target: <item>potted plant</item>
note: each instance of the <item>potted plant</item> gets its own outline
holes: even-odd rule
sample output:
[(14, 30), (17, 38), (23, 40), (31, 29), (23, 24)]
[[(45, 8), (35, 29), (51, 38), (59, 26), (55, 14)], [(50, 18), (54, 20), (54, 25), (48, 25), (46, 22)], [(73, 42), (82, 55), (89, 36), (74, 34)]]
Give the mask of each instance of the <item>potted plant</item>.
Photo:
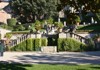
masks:
[(39, 33), (39, 31), (41, 28), (41, 22), (37, 20), (35, 23), (36, 34), (37, 33)]
[(62, 22), (55, 22), (55, 26), (57, 27), (58, 32), (62, 32), (62, 29), (64, 26)]
[(80, 17), (77, 15), (75, 15), (74, 20), (76, 25), (79, 26), (79, 24), (81, 21)]

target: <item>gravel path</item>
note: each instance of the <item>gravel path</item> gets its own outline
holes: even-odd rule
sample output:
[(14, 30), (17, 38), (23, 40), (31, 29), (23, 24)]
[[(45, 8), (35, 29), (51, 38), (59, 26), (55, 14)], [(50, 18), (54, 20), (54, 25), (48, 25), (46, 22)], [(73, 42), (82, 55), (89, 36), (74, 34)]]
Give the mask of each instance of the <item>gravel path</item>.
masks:
[(0, 62), (4, 62), (2, 61), (11, 63), (13, 62), (16, 63), (31, 64), (49, 64), (47, 63), (51, 64), (49, 63), (53, 64), (57, 64), (55, 63), (60, 64), (100, 64), (100, 51), (96, 52), (81, 52), (83, 53), (75, 52), (66, 52), (52, 53), (48, 53), (34, 52), (5, 52), (3, 57), (0, 57)]

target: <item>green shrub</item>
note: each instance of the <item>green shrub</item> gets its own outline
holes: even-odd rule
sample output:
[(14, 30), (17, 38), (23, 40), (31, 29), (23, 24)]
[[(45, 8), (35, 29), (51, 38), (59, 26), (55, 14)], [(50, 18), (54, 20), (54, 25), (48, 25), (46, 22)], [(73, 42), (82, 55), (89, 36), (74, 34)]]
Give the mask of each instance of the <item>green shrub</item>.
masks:
[(25, 29), (25, 27), (24, 26), (20, 24), (20, 25), (15, 26), (13, 30), (14, 31), (24, 31)]
[(87, 45), (83, 44), (82, 43), (75, 40), (71, 38), (62, 39), (64, 38), (60, 39), (58, 39), (58, 51), (84, 51), (86, 46)]
[(26, 40), (26, 50), (28, 51), (32, 51), (33, 49), (33, 40), (34, 39), (30, 38)]
[(5, 29), (12, 30), (13, 30), (13, 27), (11, 26), (6, 25), (8, 24), (0, 24), (0, 27)]
[(42, 38), (41, 41), (41, 46), (47, 46), (47, 38)]
[(5, 36), (8, 40), (9, 39), (12, 37), (12, 34), (10, 33), (6, 33)]
[(20, 47), (21, 47), (22, 51), (27, 51), (26, 47), (27, 49), (27, 45), (26, 41), (27, 40), (23, 41)]
[(34, 39), (30, 38), (26, 40), (11, 48), (9, 49), (12, 51), (39, 51), (41, 46), (47, 46), (47, 39), (46, 38), (40, 39), (36, 39), (38, 38)]
[(95, 44), (93, 40), (92, 39), (88, 39), (88, 46), (87, 50), (90, 51), (96, 50), (95, 49)]
[(15, 46), (10, 49), (12, 51), (26, 51), (26, 40), (22, 42)]
[(58, 46), (57, 50), (59, 51), (63, 51), (63, 44), (62, 44), (64, 40), (64, 38), (59, 38), (58, 41)]
[(7, 22), (8, 26), (15, 26), (17, 22), (18, 21), (14, 18), (10, 18), (12, 19), (7, 19)]
[(41, 39), (35, 39), (35, 50), (39, 51), (38, 50), (40, 49), (41, 45)]

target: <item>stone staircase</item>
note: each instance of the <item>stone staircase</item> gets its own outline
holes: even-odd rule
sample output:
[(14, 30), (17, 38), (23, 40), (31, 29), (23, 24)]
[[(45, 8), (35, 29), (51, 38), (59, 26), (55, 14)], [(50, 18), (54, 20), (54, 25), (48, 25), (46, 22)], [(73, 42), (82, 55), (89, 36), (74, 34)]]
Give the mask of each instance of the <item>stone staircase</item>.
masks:
[(9, 46), (13, 47), (14, 46), (15, 46), (29, 38), (31, 38), (30, 34), (23, 34), (22, 36), (14, 40), (11, 40), (9, 44)]
[(89, 43), (88, 42), (88, 39), (81, 36), (75, 33), (69, 32), (65, 32), (67, 33), (61, 33), (59, 34), (59, 38), (72, 38), (76, 40), (85, 44)]
[(75, 33), (70, 33), (70, 36), (80, 42), (85, 43), (83, 44), (88, 44), (89, 40), (88, 42), (88, 39), (81, 36)]
[[(28, 34), (24, 34), (20, 37), (16, 39), (10, 41), (10, 44), (9, 42), (8, 46), (13, 47), (24, 41), (29, 38), (32, 38), (30, 33), (26, 33)], [(75, 33), (70, 33), (69, 32), (64, 34), (66, 34), (66, 39), (68, 36), (68, 34), (69, 34), (70, 39), (71, 38), (75, 38), (74, 39), (85, 44), (88, 44), (88, 39), (85, 38)], [(63, 35), (62, 34), (62, 36), (63, 36)]]

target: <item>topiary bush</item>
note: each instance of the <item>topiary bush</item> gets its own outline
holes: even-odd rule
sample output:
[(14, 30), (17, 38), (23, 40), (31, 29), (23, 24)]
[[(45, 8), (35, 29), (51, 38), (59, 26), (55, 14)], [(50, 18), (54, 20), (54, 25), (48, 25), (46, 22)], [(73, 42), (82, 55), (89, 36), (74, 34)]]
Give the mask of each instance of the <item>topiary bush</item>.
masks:
[(85, 49), (86, 45), (81, 43), (82, 42), (79, 42), (71, 38), (68, 38), (64, 39), (66, 38), (62, 38), (60, 39), (59, 37), (58, 42), (58, 51), (85, 51)]
[(64, 40), (64, 38), (58, 38), (58, 45), (56, 46), (58, 46), (57, 50), (59, 51), (63, 51), (64, 49), (63, 48), (63, 44), (62, 44)]
[(26, 40), (26, 50), (28, 51), (32, 51), (33, 49), (33, 40), (34, 39), (30, 38)]
[(34, 39), (30, 38), (26, 40), (13, 47), (10, 48), (11, 51), (39, 51), (41, 46), (47, 46), (47, 39), (46, 38), (36, 39), (38, 38)]
[(35, 50), (38, 51), (39, 51), (39, 50), (41, 46), (41, 39), (36, 38), (35, 41)]
[(42, 38), (41, 41), (41, 46), (47, 46), (47, 38)]
[(12, 19), (7, 19), (7, 22), (8, 26), (15, 26), (17, 22), (18, 21), (14, 18), (10, 18)]

